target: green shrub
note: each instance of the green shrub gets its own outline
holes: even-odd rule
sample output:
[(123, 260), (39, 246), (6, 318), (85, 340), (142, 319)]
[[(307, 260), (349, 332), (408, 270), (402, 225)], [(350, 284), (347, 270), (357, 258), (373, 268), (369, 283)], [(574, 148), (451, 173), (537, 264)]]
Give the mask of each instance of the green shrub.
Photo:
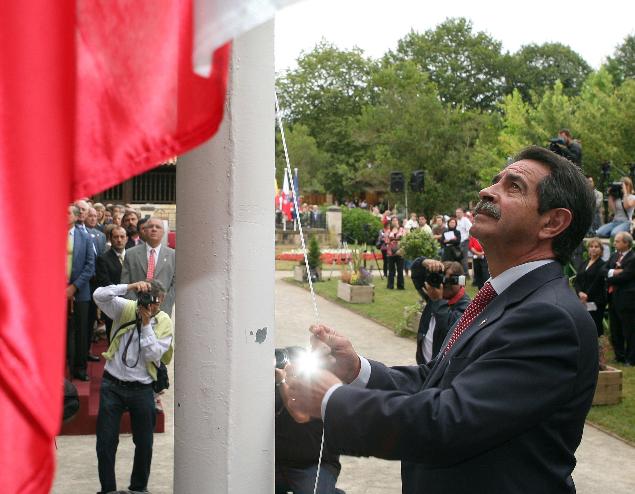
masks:
[(310, 238), (307, 255), (309, 267), (312, 271), (322, 266), (321, 256), (321, 252), (317, 237), (314, 235)]
[(407, 259), (413, 260), (421, 256), (437, 259), (440, 246), (436, 240), (428, 233), (419, 229), (413, 229), (401, 239), (400, 248), (403, 248)]
[(379, 232), (383, 227), (380, 219), (369, 212), (365, 210), (357, 208), (350, 209), (342, 207), (342, 232), (343, 240), (360, 244), (367, 244), (374, 247)]

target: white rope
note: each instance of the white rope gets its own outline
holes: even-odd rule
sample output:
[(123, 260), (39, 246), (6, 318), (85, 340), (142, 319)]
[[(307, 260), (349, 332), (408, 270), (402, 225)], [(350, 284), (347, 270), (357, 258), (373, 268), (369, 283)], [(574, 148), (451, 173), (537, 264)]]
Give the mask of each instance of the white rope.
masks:
[[(298, 199), (296, 195), (296, 190), (291, 168), (282, 120), (282, 117), (277, 96), (277, 92), (274, 90), (276, 117), (281, 134), (281, 138), (285, 157), (286, 165), (285, 172), (291, 185), (295, 212), (299, 228), (301, 242), (301, 246), (304, 258), (308, 281), (313, 305), (316, 324), (319, 324), (319, 314), (309, 265), (307, 252), (298, 204)], [(319, 456), (313, 493), (317, 494), (317, 491), (322, 461), (324, 442), (324, 427), (323, 425)]]

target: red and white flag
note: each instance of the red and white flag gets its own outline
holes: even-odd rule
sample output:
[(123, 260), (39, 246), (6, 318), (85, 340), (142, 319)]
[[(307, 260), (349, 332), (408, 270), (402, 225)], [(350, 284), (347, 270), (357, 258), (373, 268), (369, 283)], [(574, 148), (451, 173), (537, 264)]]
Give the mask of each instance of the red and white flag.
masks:
[[(197, 59), (208, 67), (203, 77), (193, 71), (193, 39), (192, 0), (0, 0), (0, 251), (4, 254), (0, 275), (0, 476), (3, 492), (44, 493), (50, 490), (54, 472), (53, 440), (60, 428), (65, 350), (65, 316), (67, 204), (75, 198), (92, 195), (143, 172), (176, 155), (181, 154), (212, 137), (222, 120), (230, 52), (229, 40), (273, 15), (272, 7), (261, 11), (259, 0), (210, 0), (205, 2), (216, 19), (197, 19), (197, 46), (213, 47), (213, 53), (197, 51)], [(244, 14), (245, 18), (219, 31), (218, 27)], [(213, 43), (205, 43), (205, 33), (216, 32)]]

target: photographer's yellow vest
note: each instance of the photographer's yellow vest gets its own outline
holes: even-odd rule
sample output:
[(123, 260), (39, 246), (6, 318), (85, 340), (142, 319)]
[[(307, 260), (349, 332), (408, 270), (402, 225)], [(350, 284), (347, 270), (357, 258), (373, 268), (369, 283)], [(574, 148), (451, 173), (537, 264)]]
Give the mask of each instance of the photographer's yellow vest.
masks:
[[(136, 313), (137, 301), (127, 301), (119, 320), (114, 322), (112, 334), (117, 335), (111, 342), (107, 351), (101, 354), (105, 359), (110, 360), (115, 356), (120, 344), (123, 335), (136, 328), (135, 324), (130, 325), (118, 332), (117, 332), (121, 325), (136, 319)], [(172, 335), (172, 324), (169, 316), (164, 311), (159, 311), (155, 317), (157, 323), (153, 329), (157, 339), (162, 339)], [(172, 359), (173, 353), (173, 341), (168, 350), (162, 355), (161, 360), (165, 365), (169, 364)], [(146, 367), (149, 374), (155, 381), (157, 377), (156, 366), (151, 362), (147, 362)]]

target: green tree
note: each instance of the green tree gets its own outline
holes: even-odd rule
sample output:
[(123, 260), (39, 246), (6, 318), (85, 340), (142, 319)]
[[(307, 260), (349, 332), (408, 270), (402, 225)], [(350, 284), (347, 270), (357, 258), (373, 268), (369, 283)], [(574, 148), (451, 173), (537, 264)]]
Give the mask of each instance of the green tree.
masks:
[[(291, 168), (298, 168), (299, 182), (301, 188), (300, 193), (307, 192), (325, 192), (321, 174), (329, 167), (330, 158), (328, 154), (317, 147), (315, 139), (310, 135), (307, 127), (301, 123), (285, 129), (285, 134)], [(276, 176), (278, 184), (283, 184), (286, 162), (279, 129), (276, 135)]]
[(631, 34), (625, 38), (622, 44), (617, 47), (612, 57), (608, 57), (606, 65), (616, 84), (621, 84), (626, 80), (635, 78), (635, 35)]
[(472, 23), (464, 18), (452, 18), (445, 21), (432, 30), (428, 30), (422, 34), (413, 31), (399, 41), (396, 51), (388, 53), (387, 60), (394, 61), (412, 60), (437, 84), (440, 100), (455, 107), (460, 106), (473, 109), (492, 110), (501, 96), (504, 87), (507, 62), (501, 51), (502, 44), (483, 32), (474, 33)]
[[(408, 195), (409, 210), (424, 211), (429, 215), (434, 212), (453, 210), (457, 204), (463, 204), (475, 199), (478, 182), (469, 157), (480, 135), (491, 123), (492, 116), (480, 112), (461, 109), (453, 109), (441, 102), (434, 83), (411, 60), (387, 65), (375, 76), (376, 103), (367, 107), (359, 118), (355, 135), (368, 150), (367, 159), (373, 165), (367, 174), (374, 176), (377, 183), (387, 184), (389, 173), (396, 170), (404, 172), (408, 181), (412, 170), (424, 169), (426, 174), (425, 193)], [(404, 194), (389, 194), (392, 203), (404, 204)]]
[(515, 89), (519, 91), (525, 101), (531, 101), (533, 95), (542, 96), (546, 90), (552, 88), (557, 80), (561, 81), (564, 95), (571, 96), (578, 95), (586, 78), (591, 72), (591, 68), (581, 56), (569, 47), (559, 43), (545, 43), (541, 45), (533, 44), (524, 46), (510, 58), (508, 76), (508, 91)]

